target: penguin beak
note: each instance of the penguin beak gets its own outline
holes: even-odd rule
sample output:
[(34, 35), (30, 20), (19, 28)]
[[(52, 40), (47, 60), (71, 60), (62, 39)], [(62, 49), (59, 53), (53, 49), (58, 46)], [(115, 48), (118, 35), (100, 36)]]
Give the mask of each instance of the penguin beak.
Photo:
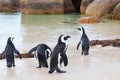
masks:
[(81, 31), (81, 28), (78, 28), (76, 29)]
[(71, 36), (67, 36), (67, 38), (71, 38)]
[(14, 39), (14, 37), (12, 37), (12, 42)]

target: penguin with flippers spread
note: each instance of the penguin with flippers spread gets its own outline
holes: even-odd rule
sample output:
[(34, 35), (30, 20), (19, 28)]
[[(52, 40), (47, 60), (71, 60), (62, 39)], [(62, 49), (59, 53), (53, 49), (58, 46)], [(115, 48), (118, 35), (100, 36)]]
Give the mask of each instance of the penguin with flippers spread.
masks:
[(7, 67), (9, 68), (13, 66), (14, 67), (15, 66), (14, 53), (15, 53), (20, 57), (18, 58), (22, 59), (20, 52), (16, 49), (12, 41), (13, 41), (14, 38), (10, 37), (9, 37), (7, 41), (7, 43), (4, 51), (2, 52), (4, 53), (6, 57)]

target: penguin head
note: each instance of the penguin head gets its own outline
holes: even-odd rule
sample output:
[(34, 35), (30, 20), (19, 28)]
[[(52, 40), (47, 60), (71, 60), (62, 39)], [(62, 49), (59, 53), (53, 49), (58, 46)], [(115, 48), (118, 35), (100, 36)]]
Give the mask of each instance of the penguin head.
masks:
[(81, 28), (77, 28), (77, 30), (81, 31)]
[(11, 41), (15, 40), (14, 39), (14, 37), (11, 37)]
[(82, 31), (85, 29), (81, 26), (82, 27), (77, 28), (77, 30)]
[(76, 29), (79, 30), (81, 33), (82, 36), (85, 32), (83, 27), (82, 26), (79, 28)]
[(8, 43), (13, 41), (14, 37), (9, 37), (7, 43), (8, 41)]
[(60, 35), (59, 40), (58, 38), (58, 42), (61, 42), (66, 44), (69, 37), (70, 39), (71, 37), (72, 36), (64, 35)]

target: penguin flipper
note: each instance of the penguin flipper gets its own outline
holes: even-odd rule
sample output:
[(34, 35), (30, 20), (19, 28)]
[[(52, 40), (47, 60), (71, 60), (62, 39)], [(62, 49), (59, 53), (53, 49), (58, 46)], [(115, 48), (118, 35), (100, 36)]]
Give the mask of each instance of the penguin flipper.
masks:
[(28, 54), (29, 56), (32, 52), (36, 51), (38, 46), (35, 47), (30, 50), (29, 50)]
[(60, 67), (63, 67), (61, 65), (63, 61), (62, 57), (61, 59), (60, 57)]
[(16, 48), (15, 50), (14, 50), (17, 55), (18, 55), (21, 60), (22, 58), (22, 57), (20, 53)]
[(62, 59), (61, 62), (61, 63), (64, 62), (64, 66), (67, 66), (68, 64), (68, 59), (66, 54), (65, 53), (61, 53), (60, 55)]
[(81, 41), (80, 41), (77, 46), (77, 51), (79, 48), (80, 43), (81, 45)]

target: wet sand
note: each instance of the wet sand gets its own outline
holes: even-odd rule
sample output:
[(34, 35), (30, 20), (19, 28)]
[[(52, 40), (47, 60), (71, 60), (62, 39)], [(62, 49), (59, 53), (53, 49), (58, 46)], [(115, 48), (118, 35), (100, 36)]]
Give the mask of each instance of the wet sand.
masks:
[[(16, 67), (14, 68), (8, 68), (6, 67), (6, 63), (5, 59), (1, 60), (0, 63), (0, 80), (120, 80), (120, 75), (119, 77), (120, 72), (119, 67), (120, 69), (120, 48), (107, 47), (95, 46), (90, 49), (90, 55), (88, 56), (82, 56), (80, 53), (81, 50), (78, 51), (71, 47), (69, 48), (67, 53), (69, 61), (69, 63), (67, 67), (62, 67), (61, 69), (65, 70), (68, 72), (61, 74), (55, 72), (52, 74), (48, 74), (48, 68), (36, 68), (38, 65), (37, 60), (34, 58), (24, 58), (21, 60), (17, 58), (15, 59), (16, 63)], [(49, 63), (49, 60), (48, 61)]]

